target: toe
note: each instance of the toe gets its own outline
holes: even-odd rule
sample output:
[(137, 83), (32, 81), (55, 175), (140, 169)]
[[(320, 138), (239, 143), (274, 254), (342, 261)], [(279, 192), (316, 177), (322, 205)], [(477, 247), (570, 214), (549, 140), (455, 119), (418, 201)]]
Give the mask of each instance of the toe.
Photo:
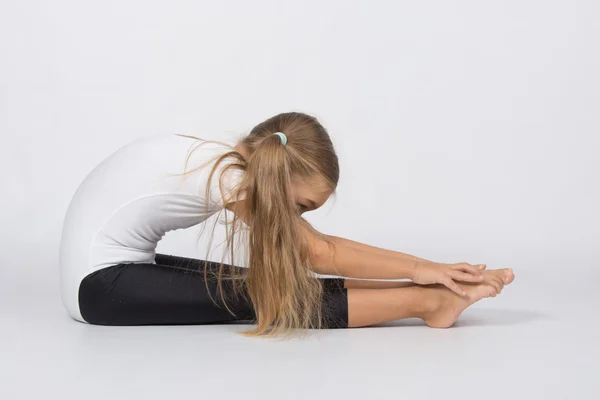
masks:
[(514, 274), (512, 270), (513, 269), (506, 269), (504, 272), (504, 279), (503, 279), (505, 284), (511, 284), (514, 279)]

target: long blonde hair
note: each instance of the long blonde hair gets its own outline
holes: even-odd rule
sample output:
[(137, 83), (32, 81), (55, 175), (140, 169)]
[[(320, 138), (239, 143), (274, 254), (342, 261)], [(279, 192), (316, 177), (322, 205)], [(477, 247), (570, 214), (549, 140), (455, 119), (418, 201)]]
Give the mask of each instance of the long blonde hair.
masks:
[[(315, 117), (300, 112), (290, 112), (276, 115), (255, 126), (248, 134), (235, 143), (246, 151), (247, 159), (231, 145), (229, 151), (217, 157), (210, 173), (206, 190), (206, 199), (209, 195), (210, 183), (217, 168), (222, 168), (219, 183), (222, 200), (227, 195), (236, 198), (238, 193), (244, 193), (244, 212), (248, 225), (246, 230), (242, 230), (242, 220), (234, 213), (231, 222), (225, 217), (226, 247), (232, 266), (227, 276), (224, 272), (225, 265), (222, 259), (216, 277), (219, 296), (224, 306), (233, 314), (222, 284), (224, 279), (232, 279), (234, 291), (231, 296), (248, 296), (256, 315), (256, 324), (249, 330), (241, 332), (248, 336), (287, 334), (296, 328), (327, 328), (327, 322), (323, 317), (323, 292), (322, 281), (317, 279), (311, 268), (312, 253), (301, 231), (304, 227), (327, 242), (326, 237), (315, 230), (299, 213), (289, 190), (293, 179), (305, 179), (319, 176), (325, 180), (333, 193), (339, 181), (339, 169), (338, 158), (328, 133)], [(247, 244), (246, 265), (241, 275), (234, 266), (236, 237), (240, 233), (244, 234), (243, 239)], [(232, 193), (223, 193), (223, 176), (230, 169), (243, 170), (241, 181)], [(287, 143), (284, 147), (275, 132), (283, 132), (287, 137)], [(204, 271), (205, 278), (208, 283), (207, 262)]]

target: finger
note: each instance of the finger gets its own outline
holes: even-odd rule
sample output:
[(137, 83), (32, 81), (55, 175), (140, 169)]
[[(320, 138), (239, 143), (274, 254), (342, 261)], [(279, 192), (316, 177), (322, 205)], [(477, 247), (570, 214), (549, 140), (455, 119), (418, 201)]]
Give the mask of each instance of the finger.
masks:
[(454, 292), (460, 296), (466, 296), (466, 292), (457, 284), (449, 277), (446, 277), (442, 282), (444, 285)]
[(467, 282), (479, 282), (483, 281), (484, 277), (480, 274), (478, 275), (474, 275), (456, 270), (452, 270), (448, 272), (448, 274), (452, 279)]
[(480, 270), (474, 266), (471, 266), (467, 264), (468, 265), (459, 265), (452, 269), (457, 270), (463, 271), (469, 273), (470, 273), (477, 276), (482, 274), (481, 270)]
[(457, 263), (453, 265), (462, 266), (472, 267), (475, 268), (477, 270), (482, 270), (486, 268), (486, 264), (470, 264), (466, 262), (461, 262), (463, 263)]

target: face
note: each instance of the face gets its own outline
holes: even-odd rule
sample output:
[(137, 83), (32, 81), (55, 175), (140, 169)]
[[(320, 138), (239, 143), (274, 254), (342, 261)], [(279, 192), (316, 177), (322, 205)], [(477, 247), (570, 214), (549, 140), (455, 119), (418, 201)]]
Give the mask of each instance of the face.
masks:
[(320, 177), (316, 177), (308, 180), (295, 180), (292, 185), (291, 192), (299, 212), (301, 214), (305, 212), (314, 210), (320, 207), (325, 203), (332, 193), (332, 191), (329, 187), (324, 179)]

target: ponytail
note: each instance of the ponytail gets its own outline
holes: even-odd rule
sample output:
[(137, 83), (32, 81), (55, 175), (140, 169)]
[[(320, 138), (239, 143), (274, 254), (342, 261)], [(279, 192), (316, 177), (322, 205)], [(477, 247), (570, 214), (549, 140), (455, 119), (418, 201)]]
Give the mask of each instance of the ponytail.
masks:
[[(222, 284), (224, 279), (230, 279), (234, 289), (230, 296), (234, 298), (241, 294), (252, 303), (258, 322), (249, 330), (242, 332), (246, 336), (273, 335), (290, 332), (294, 328), (324, 328), (322, 304), (323, 294), (322, 280), (317, 279), (311, 268), (311, 250), (302, 231), (306, 230), (328, 241), (299, 215), (290, 190), (293, 178), (308, 178), (318, 175), (326, 180), (334, 191), (340, 177), (338, 159), (328, 134), (316, 118), (306, 114), (293, 112), (279, 114), (255, 126), (250, 133), (238, 142), (249, 153), (243, 155), (232, 147), (230, 151), (217, 157), (209, 174), (205, 197), (209, 198), (209, 187), (217, 169), (221, 170), (219, 181), (222, 203), (225, 204), (222, 180), (223, 173), (230, 168), (244, 171), (243, 177), (235, 189), (234, 198), (239, 192), (244, 192), (243, 211), (248, 228), (243, 230), (239, 216), (235, 213), (230, 223), (225, 217), (226, 246), (231, 258), (231, 269), (227, 277), (224, 271), (225, 262), (221, 261), (218, 273), (208, 277), (208, 261), (205, 262), (204, 274), (207, 285), (209, 279), (216, 279), (221, 304), (234, 316)], [(245, 256), (248, 268), (242, 273), (235, 266), (234, 255), (239, 249), (235, 239), (239, 232), (245, 240), (248, 252)]]
[(316, 279), (310, 268), (310, 250), (300, 234), (301, 219), (290, 192), (291, 176), (289, 157), (278, 135), (271, 134), (264, 137), (250, 156), (247, 163), (245, 188), (247, 188), (246, 203), (249, 219), (249, 269), (246, 282), (247, 290), (254, 307), (258, 324), (250, 330), (243, 333), (247, 335), (260, 335), (267, 332), (275, 334), (294, 328), (321, 328), (321, 311), (322, 287), (320, 281)]

